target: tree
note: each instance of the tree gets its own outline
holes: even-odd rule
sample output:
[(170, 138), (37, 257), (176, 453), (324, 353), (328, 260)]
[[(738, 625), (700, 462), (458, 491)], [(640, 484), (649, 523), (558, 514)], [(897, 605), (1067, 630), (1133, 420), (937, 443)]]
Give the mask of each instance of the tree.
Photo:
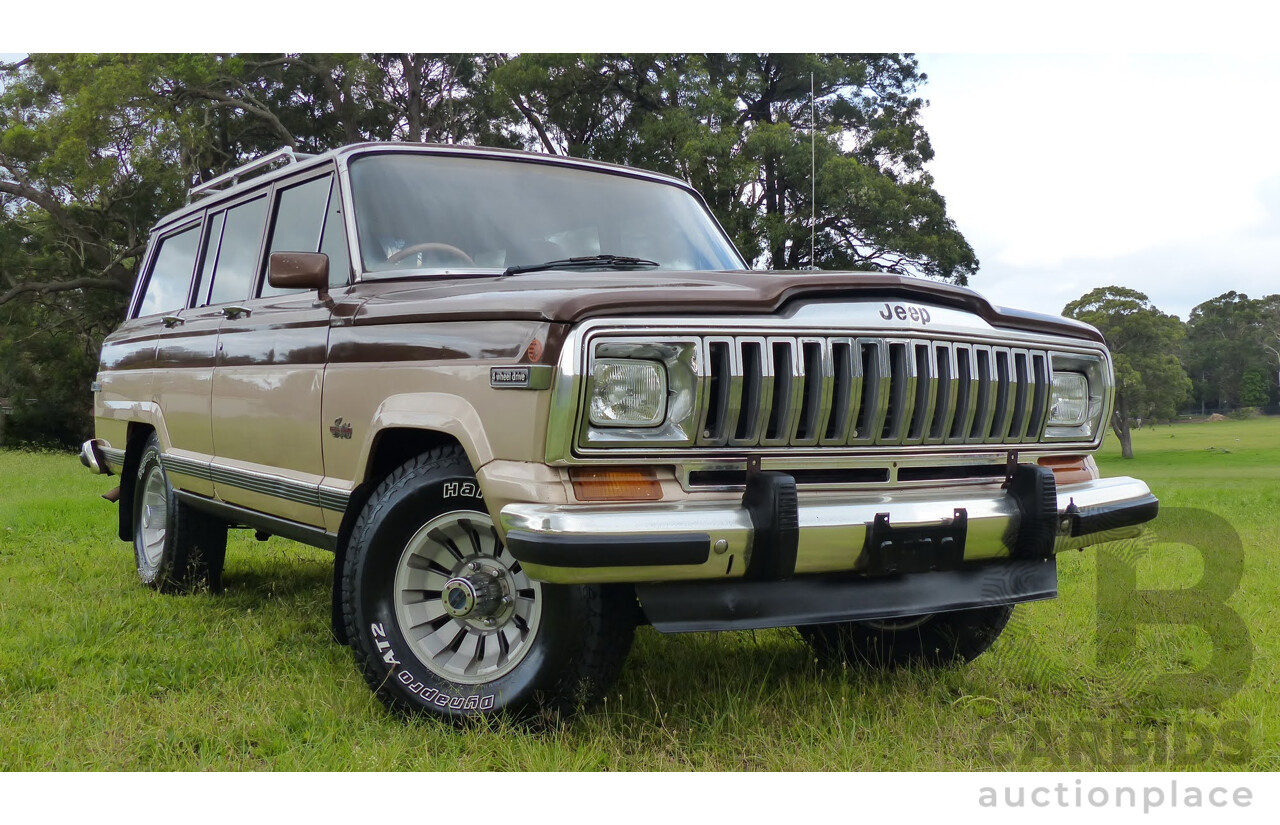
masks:
[(491, 75), (494, 93), (509, 100), (538, 147), (545, 151), (641, 166), (687, 178), (700, 190), (748, 260), (777, 269), (828, 268), (885, 271), (941, 278), (965, 285), (979, 263), (950, 218), (925, 166), (934, 153), (918, 118), (926, 102), (915, 94), (926, 79), (910, 55), (727, 54), (723, 55), (522, 55), (496, 60)]
[(1275, 377), (1280, 385), (1280, 294), (1273, 294), (1260, 299), (1260, 319), (1261, 345), (1264, 351), (1272, 357), (1269, 364), (1273, 369), (1268, 370), (1268, 384), (1271, 377)]
[(1123, 458), (1133, 458), (1133, 453), (1129, 421), (1134, 418), (1171, 418), (1191, 390), (1191, 384), (1176, 354), (1184, 335), (1184, 326), (1176, 316), (1164, 314), (1151, 305), (1146, 294), (1124, 287), (1110, 286), (1095, 289), (1064, 307), (1063, 314), (1097, 327), (1105, 337), (1113, 358), (1116, 382), (1115, 403), (1111, 426), (1121, 445)]
[[(1271, 359), (1266, 349), (1266, 332), (1264, 322), (1267, 299), (1255, 300), (1233, 290), (1193, 307), (1189, 317), (1184, 358), (1188, 371), (1193, 377), (1197, 396), (1204, 404), (1217, 408), (1266, 404), (1258, 398), (1269, 394), (1268, 375), (1275, 370), (1266, 369)], [(1264, 383), (1263, 388), (1258, 386), (1259, 375)]]
[(1241, 383), (1241, 394), (1240, 399), (1242, 404), (1249, 407), (1260, 407), (1265, 405), (1269, 402), (1270, 390), (1267, 373), (1260, 369), (1249, 369), (1242, 374)]

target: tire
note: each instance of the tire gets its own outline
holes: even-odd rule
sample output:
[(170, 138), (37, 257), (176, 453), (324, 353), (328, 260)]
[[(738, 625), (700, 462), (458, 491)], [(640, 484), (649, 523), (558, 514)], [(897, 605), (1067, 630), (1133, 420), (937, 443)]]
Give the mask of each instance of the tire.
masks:
[(178, 500), (161, 463), (161, 445), (153, 432), (147, 439), (140, 458), (133, 503), (135, 561), (138, 574), (143, 583), (166, 593), (184, 593), (207, 587), (211, 592), (220, 592), (227, 537), (227, 523), (194, 509)]
[(942, 667), (971, 661), (989, 648), (1004, 629), (1013, 611), (1012, 604), (879, 621), (849, 622), (799, 627), (799, 633), (822, 659), (883, 669), (914, 665)]
[(477, 716), (568, 715), (600, 698), (616, 679), (630, 647), (639, 614), (633, 588), (626, 586), (569, 586), (541, 583), (530, 579), (500, 541), (465, 453), (457, 446), (434, 449), (402, 465), (381, 482), (363, 508), (352, 531), (342, 574), (341, 598), (346, 633), (357, 664), (375, 694), (389, 708), (400, 713), (433, 715), (458, 721)]

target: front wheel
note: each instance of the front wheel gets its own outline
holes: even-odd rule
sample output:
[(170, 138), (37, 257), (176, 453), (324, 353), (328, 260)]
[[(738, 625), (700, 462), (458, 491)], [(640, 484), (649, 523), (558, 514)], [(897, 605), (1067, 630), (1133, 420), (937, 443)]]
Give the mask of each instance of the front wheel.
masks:
[(415, 458), (393, 472), (375, 490), (353, 529), (343, 570), (342, 603), (345, 626), (358, 665), (379, 698), (391, 709), (457, 718), (506, 712), (519, 717), (539, 712), (568, 713), (599, 698), (617, 676), (632, 641), (637, 612), (634, 591), (628, 587), (550, 585), (532, 580), (503, 544), (486, 509), (473, 472), (460, 448), (441, 448)]
[(176, 593), (207, 587), (214, 592), (220, 591), (227, 537), (227, 524), (179, 501), (161, 463), (162, 450), (158, 439), (153, 432), (146, 441), (140, 460), (134, 496), (133, 528), (136, 569), (142, 582), (160, 591)]
[(801, 635), (822, 658), (850, 664), (884, 668), (911, 665), (939, 667), (971, 661), (989, 648), (1004, 629), (1013, 611), (1013, 604), (890, 619), (805, 626), (798, 628)]

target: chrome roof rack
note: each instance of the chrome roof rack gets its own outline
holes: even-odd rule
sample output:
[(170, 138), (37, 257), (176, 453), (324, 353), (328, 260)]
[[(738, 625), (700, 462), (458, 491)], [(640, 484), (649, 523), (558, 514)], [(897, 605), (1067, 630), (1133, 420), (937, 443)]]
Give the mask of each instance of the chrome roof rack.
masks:
[(296, 151), (291, 148), (286, 147), (254, 160), (190, 189), (187, 198), (189, 204), (197, 198), (230, 188), (252, 173), (261, 171), (277, 161), (285, 160), (290, 163), (296, 163), (316, 155)]

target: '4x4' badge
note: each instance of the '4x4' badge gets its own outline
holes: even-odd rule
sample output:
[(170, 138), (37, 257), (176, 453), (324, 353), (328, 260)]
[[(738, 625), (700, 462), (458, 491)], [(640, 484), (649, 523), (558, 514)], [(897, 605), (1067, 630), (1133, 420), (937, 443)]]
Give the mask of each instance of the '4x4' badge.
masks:
[(333, 424), (329, 428), (330, 433), (336, 438), (345, 439), (352, 439), (352, 428), (350, 423), (344, 423), (343, 418), (340, 417), (335, 419)]

